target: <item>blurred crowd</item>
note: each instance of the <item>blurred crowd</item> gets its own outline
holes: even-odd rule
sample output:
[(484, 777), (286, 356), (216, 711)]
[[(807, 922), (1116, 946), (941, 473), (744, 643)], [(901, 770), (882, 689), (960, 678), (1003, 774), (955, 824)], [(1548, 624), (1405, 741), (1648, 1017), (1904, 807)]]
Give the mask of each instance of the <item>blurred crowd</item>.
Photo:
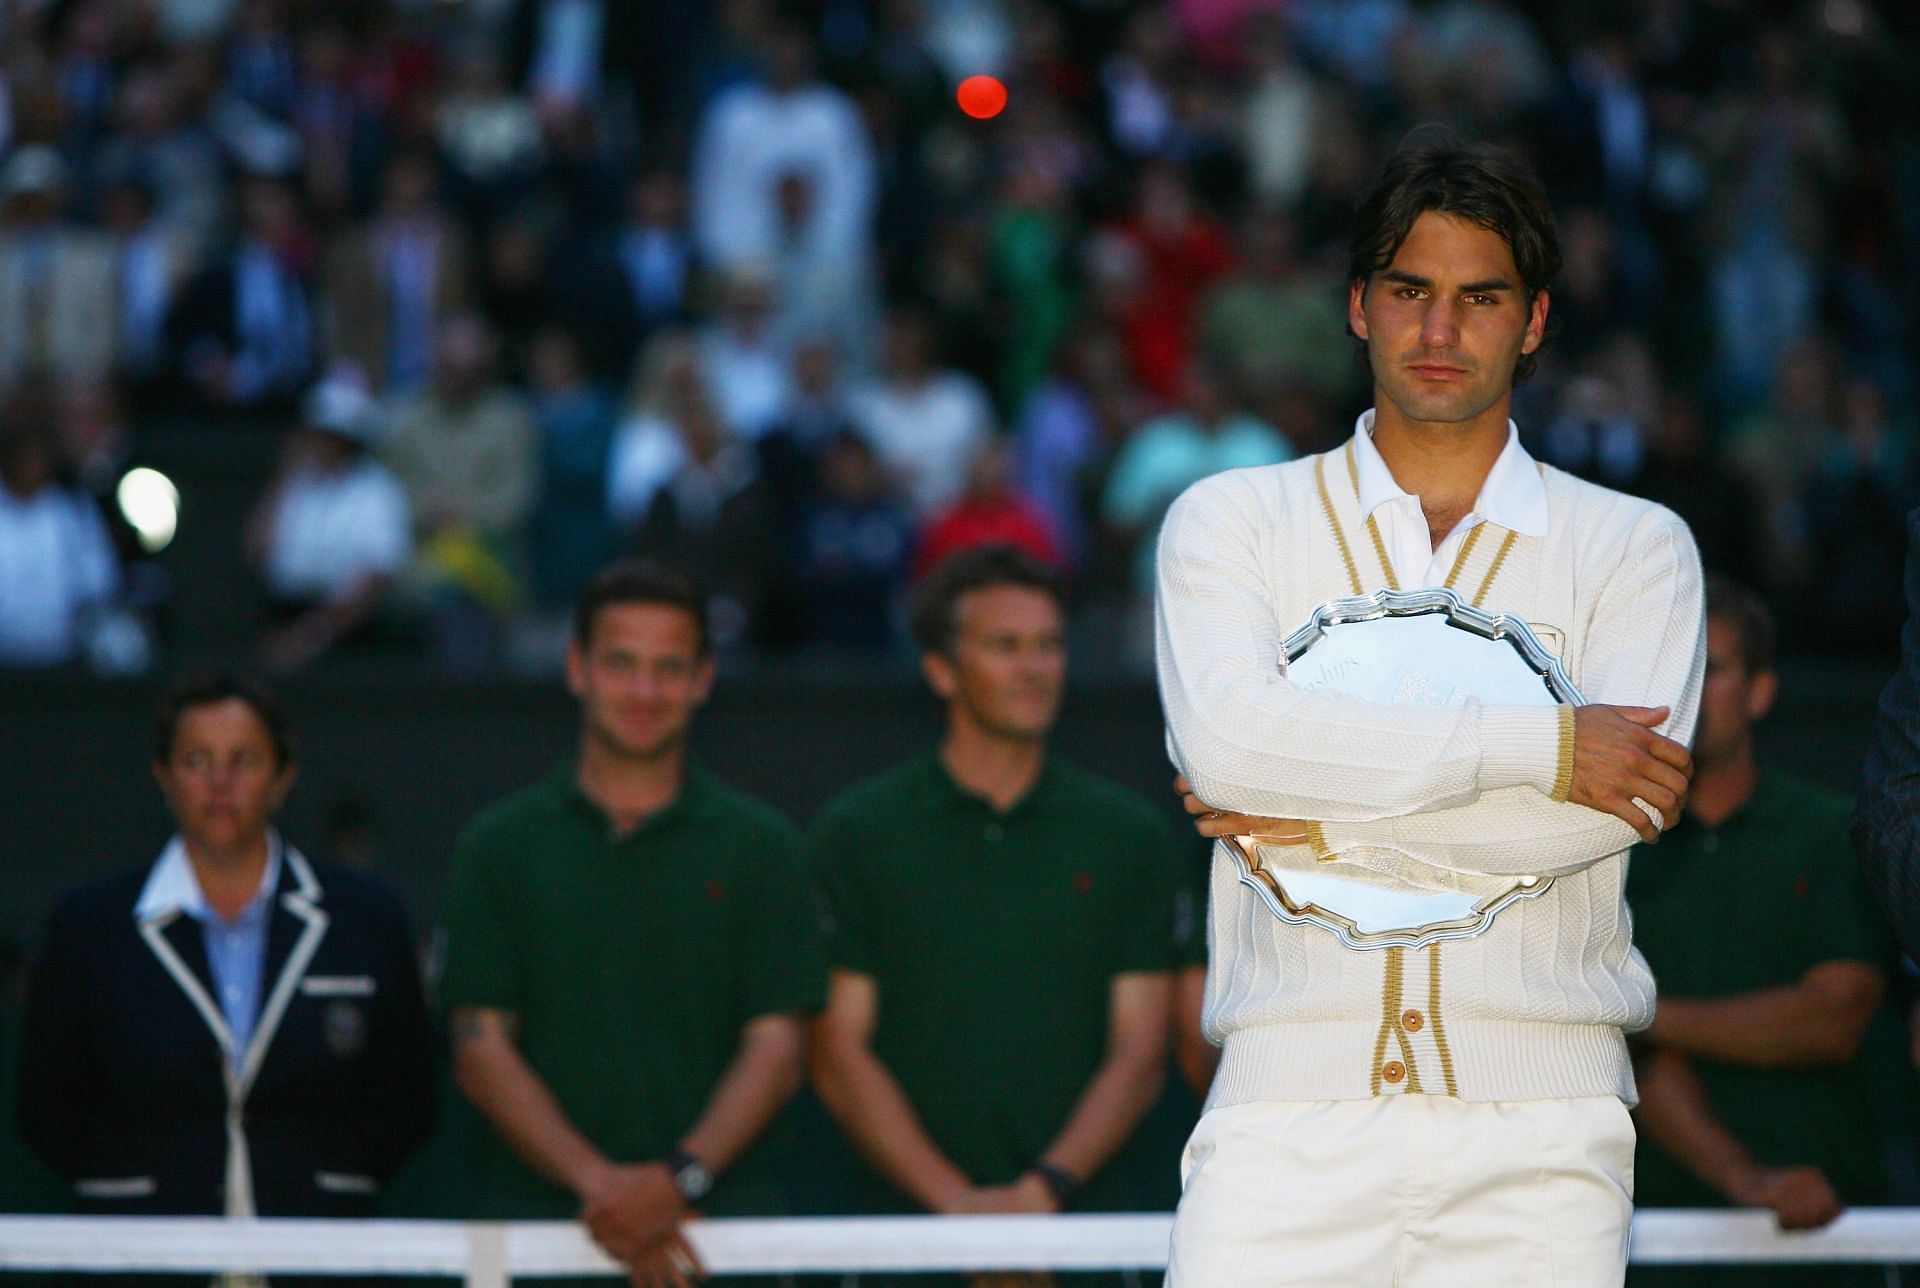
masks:
[[(1143, 656), (1144, 559), (1169, 500), (1198, 476), (1329, 447), (1367, 404), (1368, 380), (1343, 318), (1347, 215), (1360, 184), (1407, 129), (1430, 120), (1525, 153), (1548, 180), (1566, 253), (1547, 354), (1515, 403), (1522, 436), (1542, 460), (1671, 505), (1692, 522), (1709, 567), (1757, 584), (1781, 612), (1789, 648), (1889, 647), (1905, 512), (1916, 500), (1914, 287), (1920, 286), (1920, 139), (1913, 12), (1864, 0), (1601, 0), (1530, 7), (1493, 0), (718, 0), (10, 0), (0, 23), (0, 665), (137, 671), (192, 640), (163, 609), (200, 479), (142, 471), (153, 439), (227, 421), (277, 444), (279, 463), (226, 547), (259, 599), (259, 659), (285, 671), (353, 650), (381, 650), (469, 673), (559, 648), (564, 607), (614, 554), (668, 554), (705, 575), (723, 657), (905, 655), (904, 592), (952, 550), (1008, 541), (1067, 574), (1088, 659), (1129, 666)], [(954, 85), (983, 72), (1009, 86), (1006, 111), (982, 122), (958, 110)]]

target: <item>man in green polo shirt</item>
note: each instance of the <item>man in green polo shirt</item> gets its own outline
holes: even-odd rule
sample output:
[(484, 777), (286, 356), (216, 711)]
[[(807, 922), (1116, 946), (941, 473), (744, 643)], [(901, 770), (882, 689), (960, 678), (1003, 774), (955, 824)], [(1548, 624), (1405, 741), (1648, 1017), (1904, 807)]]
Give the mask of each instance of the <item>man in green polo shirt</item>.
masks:
[[(1636, 1200), (1643, 1206), (1739, 1206), (1771, 1209), (1784, 1228), (1810, 1228), (1831, 1222), (1846, 1205), (1884, 1203), (1888, 1196), (1872, 1083), (1877, 1073), (1898, 1078), (1898, 1068), (1879, 1070), (1860, 1042), (1881, 1000), (1896, 950), (1864, 887), (1849, 849), (1850, 799), (1756, 765), (1752, 729), (1774, 701), (1773, 630), (1765, 608), (1751, 592), (1723, 578), (1708, 579), (1708, 659), (1694, 756), (1696, 771), (1686, 812), (1658, 846), (1632, 855), (1628, 889), (1636, 943), (1652, 967), (1659, 989), (1657, 1014), (1639, 1062), (1641, 1142), (1636, 1161)], [(1743, 1268), (1635, 1268), (1629, 1281), (1637, 1285), (1880, 1284), (1879, 1267)]]
[(687, 732), (714, 679), (702, 598), (687, 579), (653, 564), (615, 565), (592, 581), (576, 609), (566, 675), (583, 715), (578, 757), (477, 817), (459, 844), (449, 887), (443, 999), (451, 1014), (458, 1083), (496, 1130), (477, 1161), (492, 1216), (582, 1218), (598, 1243), (642, 1284), (685, 1288), (699, 1269), (679, 1226), (694, 1209), (714, 1215), (776, 1212), (782, 1207), (763, 1136), (802, 1078), (805, 1017), (825, 1000), (817, 915), (799, 834), (769, 808), (723, 785), (686, 759)]
[(1064, 616), (1059, 581), (1049, 569), (1002, 545), (955, 554), (922, 584), (912, 616), (927, 681), (947, 710), (946, 732), (936, 749), (844, 793), (823, 812), (815, 831), (816, 869), (831, 911), (829, 1003), (815, 1034), (813, 1066), (818, 1094), (881, 1181), (873, 1197), (879, 1210), (1008, 1213), (1132, 1206), (1134, 1179), (1111, 1164), (1164, 1082), (1176, 881), (1169, 827), (1136, 797), (1047, 751), (1064, 681)]

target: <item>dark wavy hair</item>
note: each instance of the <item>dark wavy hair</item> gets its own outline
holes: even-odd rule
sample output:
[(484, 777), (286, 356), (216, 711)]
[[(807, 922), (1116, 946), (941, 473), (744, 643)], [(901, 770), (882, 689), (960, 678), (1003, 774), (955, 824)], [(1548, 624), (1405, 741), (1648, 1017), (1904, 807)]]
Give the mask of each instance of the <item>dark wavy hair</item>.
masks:
[[(1391, 263), (1420, 215), (1431, 211), (1452, 215), (1496, 233), (1508, 244), (1530, 302), (1548, 288), (1561, 269), (1562, 258), (1551, 210), (1541, 183), (1528, 165), (1513, 153), (1486, 145), (1466, 145), (1444, 128), (1422, 127), (1409, 134), (1356, 205), (1350, 242), (1349, 283), (1362, 286)], [(1520, 356), (1513, 377), (1518, 384), (1535, 369), (1537, 352)]]

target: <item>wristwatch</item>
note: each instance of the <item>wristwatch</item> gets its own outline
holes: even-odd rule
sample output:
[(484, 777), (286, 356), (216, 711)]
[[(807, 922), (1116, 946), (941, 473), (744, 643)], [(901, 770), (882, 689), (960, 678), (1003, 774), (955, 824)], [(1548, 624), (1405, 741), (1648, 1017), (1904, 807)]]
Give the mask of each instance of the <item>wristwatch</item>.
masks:
[(1041, 1180), (1062, 1210), (1070, 1208), (1083, 1186), (1083, 1182), (1071, 1172), (1057, 1165), (1042, 1161), (1031, 1169)]
[(697, 1157), (682, 1149), (675, 1151), (664, 1160), (664, 1164), (671, 1174), (674, 1185), (684, 1199), (690, 1203), (697, 1202), (707, 1196), (715, 1185), (715, 1176)]

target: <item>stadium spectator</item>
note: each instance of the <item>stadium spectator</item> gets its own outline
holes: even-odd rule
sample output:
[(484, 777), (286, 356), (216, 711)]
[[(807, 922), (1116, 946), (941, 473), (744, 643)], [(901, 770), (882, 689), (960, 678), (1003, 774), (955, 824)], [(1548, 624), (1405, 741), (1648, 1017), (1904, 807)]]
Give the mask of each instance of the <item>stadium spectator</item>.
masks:
[(887, 318), (881, 374), (854, 387), (849, 396), (849, 415), (856, 429), (867, 438), (886, 467), (897, 476), (919, 519), (930, 517), (956, 498), (963, 488), (969, 463), (995, 432), (993, 409), (978, 381), (964, 372), (939, 366), (935, 333), (926, 315), (910, 309), (898, 309)]
[(1338, 294), (1331, 279), (1297, 262), (1292, 221), (1278, 212), (1259, 210), (1248, 216), (1241, 234), (1241, 266), (1214, 286), (1199, 304), (1195, 346), (1241, 398), (1262, 407), (1283, 390), (1305, 388), (1328, 400), (1355, 394), (1362, 375), (1345, 330)]
[(1009, 547), (979, 547), (956, 556), (921, 584), (912, 620), (927, 683), (946, 708), (946, 729), (936, 749), (843, 793), (821, 813), (814, 836), (816, 866), (831, 914), (829, 1002), (814, 1035), (812, 1060), (817, 1093), (874, 1172), (868, 1200), (876, 1210), (991, 1213), (1124, 1210), (1139, 1202), (1127, 1169), (1115, 1161), (1163, 1085), (1176, 892), (1169, 829), (1143, 802), (1053, 753), (1047, 744), (1064, 688), (1066, 624), (1061, 586), (1055, 573)]
[[(1752, 728), (1772, 707), (1778, 690), (1772, 622), (1763, 604), (1746, 588), (1716, 577), (1708, 585), (1707, 670), (1694, 753), (1697, 768), (1684, 816), (1653, 851), (1635, 855), (1627, 880), (1636, 943), (1655, 973), (1661, 995), (1640, 1067), (1642, 1143), (1635, 1164), (1636, 1200), (1643, 1205), (1693, 1207), (1731, 1205), (1771, 1209), (1784, 1229), (1824, 1226), (1846, 1206), (1888, 1202), (1890, 1192), (1873, 1094), (1875, 1083), (1897, 1075), (1861, 1050), (1862, 1036), (1882, 1000), (1897, 950), (1869, 899), (1846, 844), (1847, 799), (1756, 763)], [(1629, 1282), (1651, 1284), (1864, 1284), (1881, 1282), (1880, 1268), (1636, 1268)]]
[(1113, 330), (1089, 323), (1067, 339), (1052, 374), (1030, 397), (1013, 431), (1018, 485), (1040, 508), (1060, 542), (1070, 568), (1082, 568), (1092, 557), (1094, 539), (1087, 522), (1088, 498), (1094, 495), (1119, 443), (1132, 433), (1145, 412), (1144, 400), (1129, 372), (1123, 350)]
[(0, 390), (12, 386), (27, 372), (62, 378), (103, 375), (113, 359), (113, 327), (104, 321), (114, 316), (116, 289), (112, 243), (101, 233), (66, 221), (62, 214), (68, 199), (67, 167), (53, 147), (33, 144), (16, 150), (0, 169)]
[(679, 1226), (695, 1209), (711, 1215), (779, 1212), (785, 1202), (773, 1168), (778, 1132), (768, 1130), (802, 1078), (805, 1014), (821, 1005), (824, 975), (800, 838), (785, 820), (688, 761), (686, 736), (715, 678), (702, 596), (688, 579), (655, 566), (623, 563), (601, 572), (578, 601), (567, 659), (568, 686), (582, 707), (579, 751), (541, 781), (480, 814), (461, 839), (450, 876), (443, 999), (452, 1017), (458, 1083), (494, 1127), (474, 1162), (491, 1216), (581, 1218), (596, 1241), (640, 1282), (685, 1286), (696, 1266)]
[(274, 823), (297, 775), (286, 718), (276, 699), (251, 682), (223, 676), (178, 682), (165, 696), (157, 725), (153, 769), (178, 829), (157, 859), (70, 891), (52, 915), (44, 954), (33, 973), (22, 1037), (17, 1120), (23, 1139), (68, 1182), (79, 1211), (111, 1215), (372, 1216), (383, 1184), (424, 1140), (435, 1118), (432, 1042), (406, 913), (396, 892), (377, 877), (306, 857), (284, 841)]
[(531, 530), (532, 583), (537, 604), (549, 609), (565, 605), (576, 597), (615, 546), (606, 503), (609, 460), (618, 420), (614, 395), (588, 373), (577, 336), (554, 326), (536, 335), (528, 352), (529, 386), (541, 453), (541, 491)]
[(165, 324), (166, 363), (184, 395), (209, 408), (265, 411), (293, 403), (312, 377), (315, 359), (314, 321), (306, 286), (292, 260), (300, 235), (297, 197), (289, 184), (278, 178), (252, 177), (241, 193), (241, 232), (229, 254), (188, 281), (177, 298)]
[(1807, 338), (1817, 317), (1820, 274), (1832, 249), (1835, 198), (1857, 161), (1835, 103), (1810, 87), (1800, 44), (1785, 27), (1773, 22), (1762, 27), (1751, 46), (1756, 83), (1723, 88), (1698, 124), (1704, 163), (1714, 189), (1709, 199), (1715, 329), (1720, 340), (1718, 382), (1723, 395), (1735, 408), (1749, 405), (1766, 394), (1769, 379), (1791, 348)]
[(700, 334), (700, 349), (707, 380), (729, 434), (750, 441), (762, 437), (783, 417), (789, 397), (790, 346), (775, 328), (778, 303), (773, 275), (762, 266), (744, 265), (729, 271), (721, 285), (722, 296), (714, 324)]
[(100, 148), (95, 169), (114, 183), (143, 182), (151, 186), (155, 203), (155, 216), (169, 236), (196, 258), (215, 251), (217, 232), (230, 203), (223, 158), (212, 133), (189, 100), (190, 59), (185, 51), (132, 65), (118, 85), (114, 116), (118, 131)]
[(377, 407), (353, 373), (340, 369), (312, 388), (297, 432), (288, 437), (278, 475), (249, 521), (249, 542), (267, 587), (273, 624), (261, 641), (262, 659), (275, 670), (299, 670), (341, 645), (370, 643), (379, 633), (389, 588), (408, 566), (413, 553), (409, 504), (401, 483), (372, 455), (371, 446), (379, 427)]
[(845, 94), (816, 77), (812, 45), (805, 28), (785, 17), (769, 24), (763, 80), (738, 85), (715, 96), (697, 130), (692, 177), (694, 233), (703, 258), (722, 273), (777, 260), (781, 246), (783, 181), (793, 176), (806, 182), (815, 254), (863, 262), (871, 252), (875, 177), (872, 145), (857, 110)]
[(1114, 229), (1139, 259), (1141, 276), (1137, 295), (1131, 300), (1122, 324), (1136, 375), (1150, 392), (1168, 401), (1177, 395), (1189, 352), (1195, 311), (1206, 291), (1232, 268), (1233, 250), (1226, 232), (1201, 209), (1184, 170), (1172, 162), (1156, 161), (1141, 168), (1132, 213)]
[(867, 440), (849, 430), (831, 436), (819, 449), (815, 493), (804, 506), (790, 575), (800, 604), (802, 642), (859, 655), (890, 650), (897, 638), (895, 603), (906, 577), (913, 546), (914, 527), (910, 512)]
[(478, 314), (450, 317), (439, 330), (433, 381), (429, 387), (399, 402), (392, 411), (381, 457), (408, 494), (416, 554), (412, 579), (427, 601), (437, 656), (458, 669), (471, 669), (490, 655), (500, 622), (518, 608), (524, 591), (527, 528), (540, 485), (540, 454), (531, 412), (524, 398), (495, 379), (495, 340)]
[(686, 197), (684, 179), (671, 169), (652, 168), (635, 177), (629, 188), (624, 222), (610, 228), (591, 225), (578, 231), (556, 252), (553, 270), (556, 314), (587, 339), (592, 369), (603, 377), (624, 381), (636, 354), (659, 328), (687, 322), (699, 268), (686, 224)]
[(1042, 564), (1059, 570), (1064, 563), (1060, 547), (1043, 511), (1014, 484), (1012, 448), (1004, 440), (991, 440), (975, 457), (967, 473), (966, 489), (955, 503), (928, 523), (920, 535), (913, 566), (913, 577), (923, 578), (960, 551), (987, 545), (1009, 545)]
[(1143, 600), (1151, 597), (1154, 578), (1154, 537), (1167, 507), (1193, 482), (1223, 470), (1284, 462), (1295, 457), (1294, 448), (1276, 430), (1236, 407), (1220, 374), (1203, 360), (1194, 360), (1182, 381), (1182, 408), (1144, 424), (1122, 448), (1109, 475), (1101, 504), (1101, 518), (1135, 549), (1136, 586)]
[(58, 483), (56, 447), (44, 426), (9, 415), (10, 423), (0, 428), (0, 668), (45, 667), (72, 661), (87, 647), (90, 623), (115, 600), (121, 581), (113, 545), (99, 513), (87, 496)]
[(742, 645), (757, 622), (774, 566), (771, 500), (761, 481), (756, 444), (734, 436), (713, 393), (701, 347), (682, 331), (656, 335), (643, 359), (637, 413), (623, 424), (614, 443), (608, 481), (608, 508), (619, 542), (630, 550), (663, 558), (689, 570), (709, 590), (713, 645), (724, 654)]
[(112, 240), (115, 263), (115, 364), (121, 375), (136, 386), (147, 386), (159, 375), (166, 319), (178, 292), (197, 266), (196, 252), (182, 233), (160, 220), (151, 183), (131, 176), (112, 184), (102, 202), (102, 224)]
[(370, 221), (333, 240), (324, 264), (322, 290), (331, 314), (332, 351), (366, 373), (375, 390), (386, 396), (407, 395), (427, 384), (433, 366), (437, 328), (443, 319), (470, 304), (469, 252), (463, 230), (436, 206), (437, 177), (433, 158), (421, 152), (402, 153), (387, 164), (381, 207)]

